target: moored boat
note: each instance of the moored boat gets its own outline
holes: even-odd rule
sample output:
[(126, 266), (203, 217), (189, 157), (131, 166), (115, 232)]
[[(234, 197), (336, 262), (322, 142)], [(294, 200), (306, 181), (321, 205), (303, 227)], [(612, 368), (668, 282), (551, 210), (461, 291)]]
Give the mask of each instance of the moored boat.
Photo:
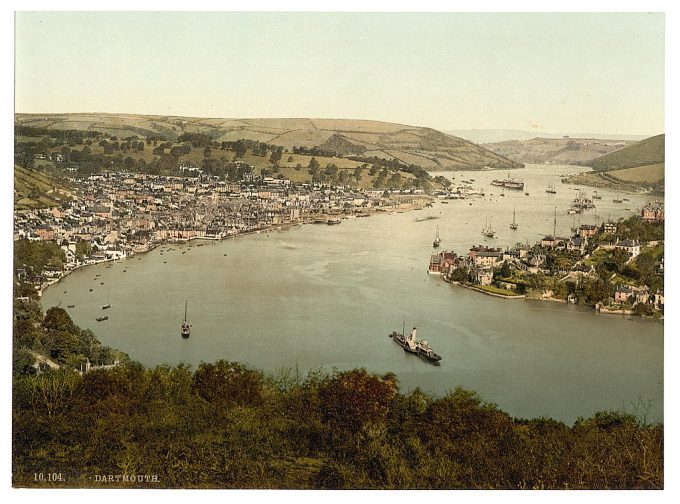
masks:
[(187, 311), (188, 303), (189, 302), (185, 301), (185, 315), (184, 320), (181, 325), (181, 334), (182, 338), (187, 339), (190, 335), (191, 325), (187, 320)]
[(441, 240), (439, 234), (439, 228), (437, 225), (436, 230), (436, 234), (435, 238), (433, 242), (433, 247), (436, 248), (440, 246), (441, 242)]

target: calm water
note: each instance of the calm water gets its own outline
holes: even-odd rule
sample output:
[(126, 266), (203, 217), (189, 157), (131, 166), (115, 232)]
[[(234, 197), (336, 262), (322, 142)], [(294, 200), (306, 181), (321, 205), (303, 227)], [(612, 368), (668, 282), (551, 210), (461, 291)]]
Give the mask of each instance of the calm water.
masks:
[[(100, 265), (77, 271), (44, 293), (44, 306), (75, 304), (69, 311), (77, 324), (93, 329), (103, 343), (122, 349), (145, 365), (229, 359), (270, 371), (286, 367), (340, 369), (363, 367), (375, 372), (395, 371), (404, 391), (417, 387), (440, 394), (459, 386), (473, 390), (511, 414), (524, 417), (549, 416), (568, 422), (604, 409), (632, 409), (631, 402), (652, 401), (650, 417), (663, 418), (663, 323), (597, 314), (590, 309), (551, 303), (500, 300), (450, 285), (426, 273), (435, 226), (439, 225), (444, 248), (463, 253), (474, 243), (505, 245), (534, 240), (552, 231), (554, 206), (558, 208), (558, 233), (567, 233), (574, 219), (564, 213), (576, 191), (559, 184), (559, 174), (577, 172), (582, 168), (531, 166), (511, 174), (526, 181), (531, 196), (508, 190), (503, 198), (498, 190), (487, 182), (504, 174), (496, 172), (456, 173), (456, 180), (474, 178), (474, 186), (487, 189), (487, 199), (453, 201), (420, 211), (346, 220), (339, 226), (309, 225), (212, 243), (172, 246), (175, 250), (161, 254), (159, 249), (108, 268)], [(437, 368), (403, 352), (386, 334), (400, 328), (405, 314), (407, 327), (414, 326), (444, 359)], [(596, 223), (611, 214), (612, 218), (629, 215), (649, 198), (602, 191), (596, 209), (581, 217), (581, 223)], [(186, 299), (193, 328), (190, 339), (183, 341), (178, 333)], [(485, 241), (480, 232), (488, 216), (499, 238)], [(112, 308), (106, 311), (109, 321), (95, 322), (109, 296)], [(509, 230), (513, 207), (517, 208), (518, 231)], [(543, 192), (551, 179), (559, 192), (552, 196)], [(615, 205), (613, 197), (627, 196), (631, 201)], [(98, 273), (93, 292), (87, 291)]]

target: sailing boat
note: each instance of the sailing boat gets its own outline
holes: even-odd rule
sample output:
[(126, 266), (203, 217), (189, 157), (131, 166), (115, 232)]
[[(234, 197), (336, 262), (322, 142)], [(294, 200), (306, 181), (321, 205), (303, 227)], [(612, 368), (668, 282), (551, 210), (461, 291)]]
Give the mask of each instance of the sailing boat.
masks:
[(185, 301), (185, 316), (184, 320), (181, 325), (181, 335), (183, 339), (189, 338), (191, 325), (187, 320), (187, 301)]
[(107, 304), (103, 305), (102, 308), (103, 309), (107, 309), (111, 307), (110, 300), (110, 289), (109, 289), (107, 301)]
[(485, 237), (494, 238), (495, 234), (495, 231), (492, 231), (490, 221), (488, 226), (486, 226), (486, 219), (485, 222), (485, 227), (482, 231), (482, 233)]
[(516, 222), (515, 215), (515, 208), (513, 208), (513, 220), (511, 224), (510, 225), (510, 229), (514, 230), (518, 229), (518, 226)]
[(91, 287), (89, 288), (89, 292), (92, 292), (93, 290), (93, 283), (94, 281), (91, 282)]
[(555, 194), (556, 194), (556, 189), (555, 191), (554, 187), (552, 183), (549, 183), (548, 186), (547, 190), (546, 188), (546, 193)]
[(574, 214), (571, 230), (572, 233), (575, 234), (578, 232), (578, 228), (576, 225), (575, 218), (576, 218)]
[(433, 242), (433, 247), (436, 248), (440, 246), (441, 240), (439, 234), (439, 228), (437, 225), (436, 230), (436, 236)]
[(592, 198), (595, 199), (602, 199), (602, 196), (598, 195), (598, 194), (597, 190), (595, 190)]

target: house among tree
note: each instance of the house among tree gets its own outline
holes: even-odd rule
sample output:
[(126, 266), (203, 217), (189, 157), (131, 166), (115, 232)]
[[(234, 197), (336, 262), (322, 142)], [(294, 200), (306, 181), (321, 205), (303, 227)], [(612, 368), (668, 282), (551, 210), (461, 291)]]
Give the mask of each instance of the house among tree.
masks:
[(482, 268), (475, 268), (472, 273), (472, 278), (474, 283), (479, 285), (486, 286), (491, 285), (493, 278), (493, 269), (490, 267), (484, 267)]
[(617, 229), (617, 224), (611, 221), (609, 221), (603, 223), (601, 228), (603, 233), (607, 233), (612, 234), (616, 233)]
[(642, 219), (648, 222), (663, 222), (665, 217), (664, 216), (664, 210), (662, 204), (654, 204), (648, 203), (641, 209), (641, 215)]
[(638, 256), (640, 252), (640, 245), (638, 241), (634, 240), (626, 239), (621, 241), (617, 241), (615, 248), (623, 249), (630, 255), (632, 259)]
[(588, 238), (594, 236), (598, 231), (598, 227), (594, 225), (584, 224), (583, 224), (579, 226), (579, 236), (582, 238)]
[(618, 303), (622, 303), (625, 302), (635, 294), (632, 287), (628, 285), (619, 285), (616, 289), (614, 296), (614, 300)]
[(582, 254), (584, 252), (586, 244), (586, 237), (577, 236), (577, 237), (570, 238), (566, 245), (566, 249), (569, 251), (577, 251)]

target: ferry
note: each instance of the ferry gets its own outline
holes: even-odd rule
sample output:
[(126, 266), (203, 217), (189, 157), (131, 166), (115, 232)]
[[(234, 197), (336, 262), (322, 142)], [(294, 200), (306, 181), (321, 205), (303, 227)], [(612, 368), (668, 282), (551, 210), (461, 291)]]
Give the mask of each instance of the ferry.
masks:
[(96, 321), (99, 322), (103, 321), (108, 320), (109, 317), (107, 316), (101, 316), (96, 318)]
[(396, 343), (403, 348), (405, 352), (415, 354), (432, 364), (438, 365), (442, 359), (441, 355), (438, 354), (429, 346), (427, 340), (416, 340), (416, 328), (414, 327), (409, 335), (405, 335), (403, 329), (401, 334), (395, 331), (388, 335)]

